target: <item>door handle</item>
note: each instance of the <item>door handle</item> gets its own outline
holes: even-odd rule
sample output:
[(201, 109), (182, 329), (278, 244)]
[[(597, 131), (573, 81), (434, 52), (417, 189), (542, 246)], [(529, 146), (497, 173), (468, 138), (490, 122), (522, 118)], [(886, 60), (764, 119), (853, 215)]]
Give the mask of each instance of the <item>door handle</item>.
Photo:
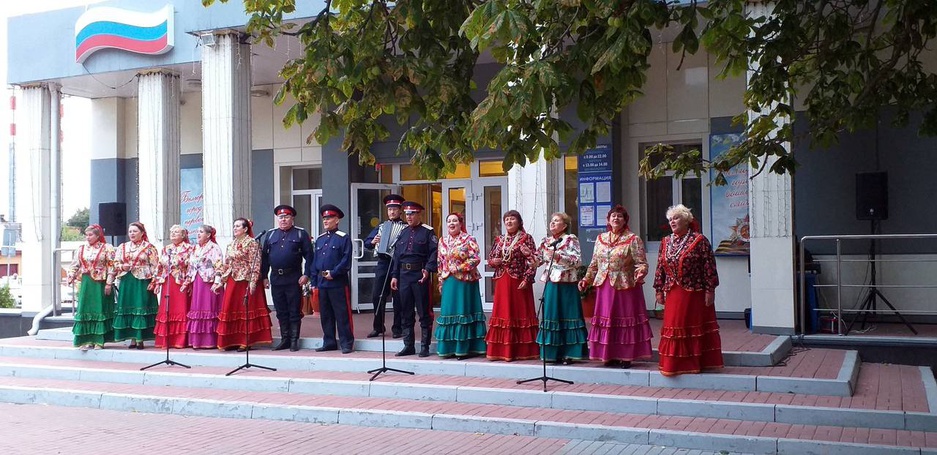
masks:
[(361, 259), (364, 254), (364, 241), (361, 239), (352, 239), (353, 247), (353, 259)]

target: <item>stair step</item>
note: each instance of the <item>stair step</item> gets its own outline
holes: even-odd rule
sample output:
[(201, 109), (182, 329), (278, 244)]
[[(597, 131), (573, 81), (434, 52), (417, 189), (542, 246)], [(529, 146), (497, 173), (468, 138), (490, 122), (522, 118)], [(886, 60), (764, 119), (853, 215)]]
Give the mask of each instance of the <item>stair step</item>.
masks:
[(420, 401), (396, 398), (332, 396), (283, 392), (251, 392), (175, 386), (117, 384), (29, 378), (0, 377), (0, 401), (15, 403), (34, 403), (166, 414), (276, 420), (375, 427), (416, 428), (454, 431), (607, 441), (709, 450), (725, 450), (755, 453), (877, 453), (920, 453), (919, 447), (937, 447), (937, 433), (919, 430), (860, 428), (849, 425), (823, 426), (777, 422), (754, 422), (728, 419), (634, 414), (630, 413), (537, 408), (507, 405), (433, 401)]

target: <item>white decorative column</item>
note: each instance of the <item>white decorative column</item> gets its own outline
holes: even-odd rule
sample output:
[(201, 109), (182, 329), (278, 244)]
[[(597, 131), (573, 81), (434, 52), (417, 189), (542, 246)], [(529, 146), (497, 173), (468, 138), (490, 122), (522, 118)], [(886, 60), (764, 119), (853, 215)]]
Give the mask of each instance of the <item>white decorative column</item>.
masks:
[[(749, 203), (750, 209), (750, 233), (752, 329), (758, 333), (793, 334), (795, 326), (794, 249), (794, 240), (792, 213), (792, 182), (789, 174), (779, 175), (766, 170), (750, 181)], [(751, 2), (748, 6), (751, 16), (767, 16), (773, 14), (771, 5)], [(765, 168), (770, 168), (776, 159), (768, 156), (759, 162)], [(757, 118), (760, 114), (750, 110), (748, 114), (750, 120)], [(755, 170), (750, 167), (748, 175), (755, 175)], [(784, 147), (789, 151), (791, 147), (788, 142)], [(757, 67), (757, 62), (751, 62), (751, 67)], [(748, 78), (753, 76), (750, 70)]]
[(250, 45), (240, 43), (240, 36), (234, 33), (202, 36), (202, 96), (204, 219), (217, 229), (217, 240), (223, 245), (229, 242), (232, 236), (233, 220), (238, 217), (250, 217), (251, 176), (250, 105), (251, 70), (250, 61)]
[(21, 108), (18, 113), (18, 145), (15, 153), (17, 166), (16, 181), (16, 222), (21, 223), (21, 242), (17, 246), (22, 252), (22, 267), (19, 274), (22, 279), (22, 308), (24, 312), (37, 312), (54, 303), (53, 289), (58, 281), (58, 271), (54, 269), (53, 252), (58, 236), (53, 226), (52, 209), (59, 210), (59, 203), (53, 199), (52, 185), (60, 186), (61, 180), (59, 173), (53, 172), (52, 147), (53, 138), (57, 141), (59, 137), (59, 130), (53, 131), (53, 117), (60, 114), (57, 88), (44, 85), (24, 86), (21, 90)]
[(138, 74), (138, 134), (139, 218), (146, 227), (150, 241), (158, 246), (168, 240), (168, 231), (171, 226), (180, 222), (180, 158), (181, 148), (180, 115), (181, 89), (179, 76), (163, 70), (156, 70)]

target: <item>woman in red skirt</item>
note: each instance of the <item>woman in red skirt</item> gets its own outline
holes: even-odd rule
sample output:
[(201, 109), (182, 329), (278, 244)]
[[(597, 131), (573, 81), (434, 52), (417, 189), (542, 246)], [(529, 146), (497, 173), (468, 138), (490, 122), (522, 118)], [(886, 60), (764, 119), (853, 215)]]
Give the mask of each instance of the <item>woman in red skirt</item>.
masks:
[[(233, 230), (234, 238), (228, 246), (224, 261), (217, 269), (212, 292), (218, 292), (222, 287), (222, 283), (226, 281), (222, 306), (219, 316), (218, 333), (218, 348), (224, 350), (237, 349), (242, 352), (249, 346), (272, 344), (271, 323), (265, 295), (263, 288), (258, 286), (261, 264), (260, 247), (253, 237), (251, 222), (244, 218), (237, 218), (234, 223)], [(248, 300), (245, 309), (245, 296)]]
[(524, 229), (520, 213), (515, 210), (510, 210), (504, 214), (503, 218), (506, 234), (497, 237), (489, 253), (488, 264), (495, 268), (494, 280), (494, 302), (487, 335), (485, 340), (487, 344), (487, 356), (489, 360), (516, 360), (535, 359), (539, 357), (539, 347), (536, 341), (538, 332), (538, 320), (535, 309), (532, 287), (538, 262), (534, 240)]
[(721, 343), (714, 305), (715, 289), (719, 283), (713, 251), (710, 242), (699, 232), (699, 228), (688, 208), (680, 204), (668, 209), (666, 215), (673, 233), (661, 242), (654, 284), (657, 304), (665, 304), (664, 317), (659, 348), (660, 363), (659, 369), (664, 376), (671, 376), (687, 373), (697, 373), (709, 369), (718, 369), (724, 366), (721, 350)]
[(160, 285), (159, 294), (160, 302), (156, 320), (155, 333), (156, 339), (155, 343), (158, 348), (165, 348), (167, 344), (173, 348), (183, 348), (187, 346), (187, 315), (190, 303), (190, 289), (186, 289), (184, 284), (186, 280), (188, 271), (188, 262), (193, 250), (188, 238), (188, 231), (179, 225), (175, 225), (170, 228), (170, 244), (163, 247), (159, 259), (159, 265), (154, 280)]

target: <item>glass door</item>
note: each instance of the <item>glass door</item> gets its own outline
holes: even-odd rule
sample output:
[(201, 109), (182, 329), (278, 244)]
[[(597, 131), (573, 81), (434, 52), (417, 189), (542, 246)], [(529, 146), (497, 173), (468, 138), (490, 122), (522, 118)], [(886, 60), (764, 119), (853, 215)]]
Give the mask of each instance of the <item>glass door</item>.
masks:
[[(506, 178), (478, 178), (471, 180), (447, 180), (443, 182), (442, 191), (443, 218), (454, 212), (464, 213), (467, 232), (477, 239), (482, 253), (482, 261), (479, 267), (482, 277), (480, 288), (485, 309), (490, 311), (493, 300), (493, 287), (491, 279), (494, 271), (487, 263), (489, 248), (495, 237), (501, 233), (501, 216), (507, 204), (507, 196), (506, 192), (507, 182)], [(444, 222), (440, 236), (446, 235)]]
[(351, 197), (350, 224), (353, 247), (353, 260), (351, 270), (351, 302), (353, 310), (373, 310), (373, 304), (371, 298), (372, 288), (375, 277), (376, 258), (372, 251), (363, 249), (364, 241), (374, 227), (386, 220), (386, 209), (383, 203), (383, 197), (394, 192), (399, 193), (400, 189), (399, 185), (370, 183), (352, 183), (351, 188)]
[(321, 205), (322, 189), (315, 189), (313, 190), (301, 190), (293, 191), (292, 196), (292, 206), (296, 209), (297, 213), (295, 220), (296, 226), (306, 229), (314, 241), (321, 229), (321, 221), (319, 215), (319, 209)]

